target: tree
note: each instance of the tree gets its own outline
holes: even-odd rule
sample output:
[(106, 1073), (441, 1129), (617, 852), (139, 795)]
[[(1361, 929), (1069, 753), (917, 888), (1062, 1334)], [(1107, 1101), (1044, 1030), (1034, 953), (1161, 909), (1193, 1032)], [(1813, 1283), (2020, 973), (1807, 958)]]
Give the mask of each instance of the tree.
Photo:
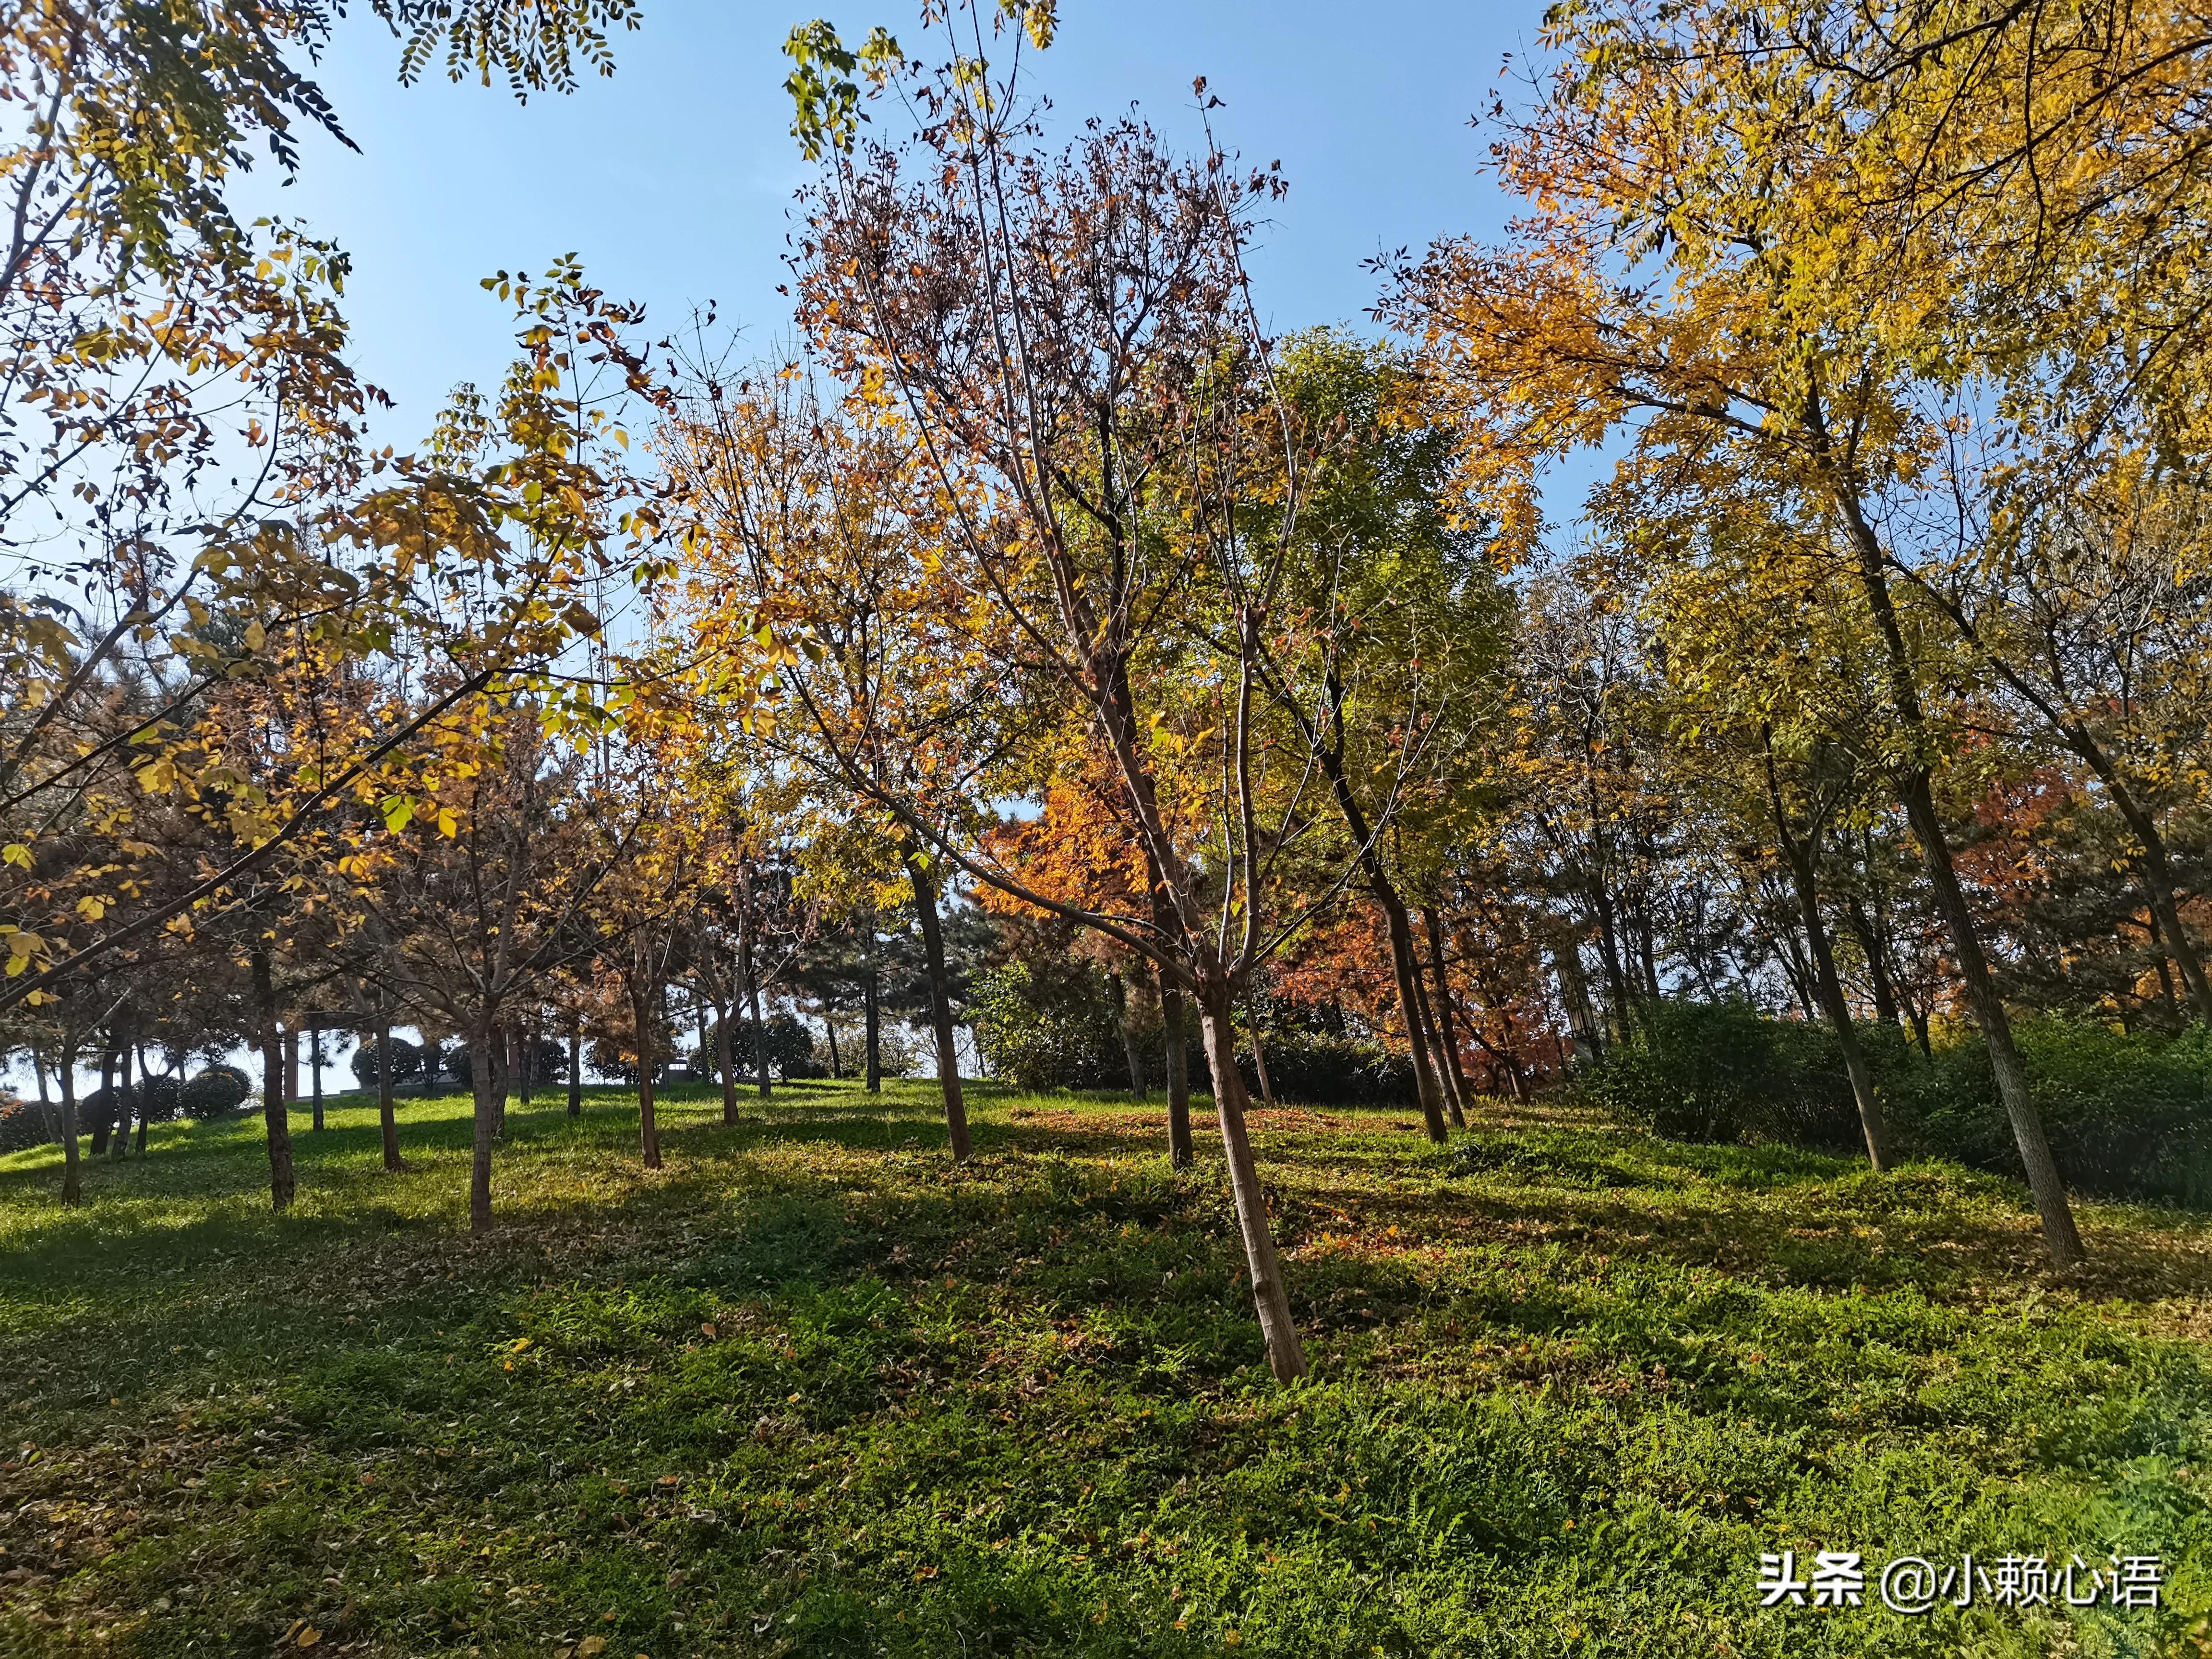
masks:
[[(1865, 89), (1849, 73), (1764, 51), (1731, 52), (1773, 21), (1718, 6), (1678, 9), (1656, 25), (1595, 11), (1560, 12), (1550, 33), (1563, 65), (1499, 148), (1504, 179), (1533, 204), (1507, 251), (1443, 243), (1398, 276), (1388, 308), (1427, 342), (1446, 395), (1467, 423), (1469, 483), (1492, 492), (1506, 520), (1529, 534), (1532, 479), (1543, 458), (1637, 420), (1631, 465), (1723, 467), (1823, 526), (1865, 605), (1885, 675), (1889, 768), (1949, 935), (1962, 985), (1982, 1030), (2054, 1261), (2070, 1264), (2084, 1253), (1984, 945), (1959, 882), (1934, 792), (1947, 734), (1929, 701), (1926, 623), (1899, 601), (1899, 573), (1914, 562), (1914, 527), (1945, 507), (1962, 475), (1938, 468), (1972, 405), (1972, 363), (1940, 351), (1954, 307), (1929, 306), (1966, 252), (1900, 235), (1897, 210), (1911, 175), (1897, 154), (1865, 148), (1838, 106), (1865, 95), (1895, 100), (1939, 119), (1922, 85)], [(1612, 239), (1662, 264), (1662, 279), (1623, 282)], [(1832, 187), (1831, 139), (1864, 184), (1858, 191)]]

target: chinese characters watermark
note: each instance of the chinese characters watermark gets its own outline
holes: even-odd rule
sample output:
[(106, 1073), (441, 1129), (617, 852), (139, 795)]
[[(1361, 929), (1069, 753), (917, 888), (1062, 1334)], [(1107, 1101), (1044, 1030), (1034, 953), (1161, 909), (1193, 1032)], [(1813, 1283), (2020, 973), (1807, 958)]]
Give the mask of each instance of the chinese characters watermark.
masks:
[(2158, 1555), (2109, 1555), (2105, 1565), (2094, 1567), (2075, 1553), (2061, 1564), (2054, 1557), (2008, 1553), (1989, 1562), (1967, 1553), (1945, 1565), (1910, 1554), (1890, 1559), (1869, 1583), (1871, 1569), (1859, 1552), (1819, 1550), (1803, 1565), (1794, 1549), (1761, 1555), (1755, 1588), (1762, 1607), (1806, 1607), (1838, 1608), (1863, 1607), (1870, 1593), (1891, 1611), (1910, 1616), (1926, 1614), (1941, 1605), (1963, 1608), (1981, 1605), (2023, 1609), (2042, 1606), (2154, 1609), (2160, 1607), (2165, 1564)]

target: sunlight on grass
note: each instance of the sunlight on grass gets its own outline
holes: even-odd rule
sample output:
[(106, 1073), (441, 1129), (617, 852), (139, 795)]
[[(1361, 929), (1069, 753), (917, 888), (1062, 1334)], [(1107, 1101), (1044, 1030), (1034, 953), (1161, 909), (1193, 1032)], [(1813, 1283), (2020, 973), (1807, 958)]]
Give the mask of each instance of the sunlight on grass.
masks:
[[(2064, 1279), (2042, 1268), (2033, 1218), (2006, 1183), (1931, 1164), (1881, 1177), (1812, 1153), (1655, 1143), (1576, 1115), (1508, 1108), (1438, 1154), (1397, 1113), (1262, 1112), (1258, 1138), (1316, 1376), (1289, 1390), (1267, 1382), (1218, 1159), (1174, 1175), (1158, 1109), (977, 1090), (977, 1158), (951, 1165), (929, 1088), (902, 1083), (872, 1103), (848, 1085), (789, 1087), (728, 1130), (708, 1090), (674, 1091), (660, 1174), (636, 1166), (635, 1101), (598, 1090), (578, 1121), (555, 1098), (511, 1110), (491, 1239), (465, 1237), (466, 1103), (409, 1100), (400, 1112), (407, 1171), (381, 1172), (374, 1111), (349, 1097), (320, 1136), (301, 1128), (301, 1200), (289, 1217), (268, 1213), (258, 1118), (159, 1127), (149, 1158), (88, 1164), (87, 1208), (64, 1212), (50, 1149), (0, 1158), (0, 1383), (15, 1431), (0, 1479), (0, 1641), (10, 1653), (263, 1654), (312, 1630), (328, 1652), (550, 1656), (598, 1635), (611, 1654), (2125, 1654), (2166, 1651), (2212, 1607), (2203, 1465), (2212, 1426), (2212, 1225), (2187, 1211), (2086, 1209), (2096, 1261)], [(2160, 1552), (2172, 1571), (2166, 1611), (1762, 1612), (1751, 1589), (1762, 1550), (1897, 1554)]]

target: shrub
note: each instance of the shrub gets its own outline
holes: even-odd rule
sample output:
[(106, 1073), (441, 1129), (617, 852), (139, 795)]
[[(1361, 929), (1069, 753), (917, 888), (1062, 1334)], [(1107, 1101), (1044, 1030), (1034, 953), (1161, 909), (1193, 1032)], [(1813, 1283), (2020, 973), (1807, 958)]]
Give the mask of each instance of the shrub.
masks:
[(179, 1116), (183, 1113), (184, 1081), (179, 1076), (171, 1073), (141, 1079), (137, 1087), (139, 1104), (150, 1121), (168, 1121)]
[(208, 1120), (238, 1108), (252, 1091), (253, 1085), (243, 1071), (227, 1063), (209, 1066), (183, 1085), (180, 1099), (185, 1111), (191, 1118)]
[[(813, 1030), (793, 1013), (775, 1014), (765, 1022), (769, 1061), (772, 1073), (785, 1079), (826, 1077), (828, 1070), (817, 1061)], [(732, 1065), (741, 1080), (756, 1075), (756, 1026), (749, 1018), (734, 1021), (730, 1032)], [(695, 1068), (697, 1075), (711, 1079), (716, 1075), (719, 1023), (710, 1024)]]
[[(1585, 1097), (1670, 1139), (1709, 1142), (1773, 1141), (1808, 1147), (1850, 1150), (1861, 1145), (1856, 1110), (1833, 1030), (1824, 1024), (1772, 1018), (1742, 1003), (1661, 1001), (1638, 1009), (1639, 1030), (1582, 1076)], [(2178, 1040), (2154, 1032), (2124, 1033), (2094, 1020), (2056, 1014), (2018, 1018), (2014, 1029), (2055, 1159), (2067, 1184), (2087, 1192), (2212, 1200), (2212, 1031), (2196, 1029)], [(1959, 1030), (1929, 1057), (1918, 1054), (1897, 1029), (1863, 1023), (1856, 1027), (1896, 1149), (1905, 1156), (1937, 1156), (2016, 1176), (2021, 1172), (2011, 1127), (1996, 1097), (1986, 1046), (1973, 1030)]]
[[(1419, 1103), (1418, 1085), (1410, 1055), (1395, 1054), (1379, 1044), (1326, 1035), (1263, 1033), (1269, 1079), (1277, 1099), (1310, 1104), (1393, 1106)], [(1239, 1067), (1253, 1100), (1260, 1099), (1257, 1071), (1247, 1037), (1239, 1042)], [(1193, 1087), (1211, 1087), (1210, 1075), (1203, 1066), (1202, 1045), (1193, 1040), (1192, 1048)]]
[(1778, 1130), (1789, 1115), (1788, 1101), (1812, 1084), (1804, 1069), (1808, 1047), (1786, 1042), (1780, 1024), (1744, 1001), (1656, 1001), (1638, 1007), (1638, 1030), (1583, 1075), (1583, 1091), (1595, 1102), (1670, 1139), (1713, 1144), (1759, 1138)]
[(50, 1124), (34, 1104), (20, 1099), (11, 1092), (0, 1090), (0, 1153), (19, 1151), (50, 1143), (54, 1139)]
[[(392, 1078), (395, 1084), (420, 1074), (423, 1068), (424, 1056), (422, 1048), (403, 1038), (391, 1038)], [(379, 1062), (376, 1041), (373, 1038), (361, 1043), (349, 1064), (359, 1087), (373, 1091), (379, 1086)]]
[[(2049, 1013), (2014, 1021), (2014, 1033), (2055, 1160), (2067, 1183), (2089, 1192), (2212, 1200), (2212, 1033), (2196, 1027), (2178, 1039), (2155, 1032), (2124, 1033), (2094, 1019)], [(2008, 1120), (1997, 1100), (1986, 1047), (1972, 1031), (1963, 1031), (1936, 1054), (1918, 1086), (1900, 1100), (1900, 1133), (1911, 1149), (2014, 1175), (2022, 1173)]]
[(992, 1076), (1029, 1091), (1127, 1086), (1128, 1062), (1106, 988), (1094, 969), (1080, 963), (1066, 971), (1039, 975), (1019, 959), (990, 969), (975, 978), (969, 998), (970, 1018), (981, 1054)]

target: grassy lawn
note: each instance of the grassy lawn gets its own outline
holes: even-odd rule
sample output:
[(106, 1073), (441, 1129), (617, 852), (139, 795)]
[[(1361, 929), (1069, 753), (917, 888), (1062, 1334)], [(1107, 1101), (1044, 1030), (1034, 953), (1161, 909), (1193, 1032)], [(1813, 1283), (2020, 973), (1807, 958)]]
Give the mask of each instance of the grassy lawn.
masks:
[[(699, 1088), (665, 1102), (665, 1171), (636, 1167), (634, 1099), (594, 1091), (584, 1117), (512, 1110), (489, 1242), (466, 1237), (465, 1103), (437, 1098), (403, 1108), (408, 1173), (380, 1173), (374, 1111), (348, 1097), (319, 1137), (298, 1123), (301, 1199), (287, 1218), (268, 1214), (258, 1119), (159, 1128), (148, 1159), (90, 1165), (86, 1209), (61, 1212), (53, 1152), (0, 1158), (0, 1651), (40, 1654), (710, 1655), (2203, 1654), (2212, 1604), (2212, 1217), (2172, 1210), (2085, 1207), (2089, 1267), (2051, 1274), (2020, 1190), (1945, 1166), (1879, 1177), (1805, 1153), (1656, 1143), (1559, 1111), (1496, 1115), (1439, 1154), (1406, 1114), (1261, 1113), (1256, 1138), (1316, 1376), (1290, 1390), (1267, 1382), (1218, 1158), (1173, 1176), (1158, 1109), (978, 1091), (975, 1161), (951, 1167), (927, 1088), (792, 1087), (732, 1131)], [(1881, 1608), (1759, 1608), (1758, 1556), (1784, 1548), (1929, 1557), (2161, 1553), (2169, 1571), (2163, 1611)]]

